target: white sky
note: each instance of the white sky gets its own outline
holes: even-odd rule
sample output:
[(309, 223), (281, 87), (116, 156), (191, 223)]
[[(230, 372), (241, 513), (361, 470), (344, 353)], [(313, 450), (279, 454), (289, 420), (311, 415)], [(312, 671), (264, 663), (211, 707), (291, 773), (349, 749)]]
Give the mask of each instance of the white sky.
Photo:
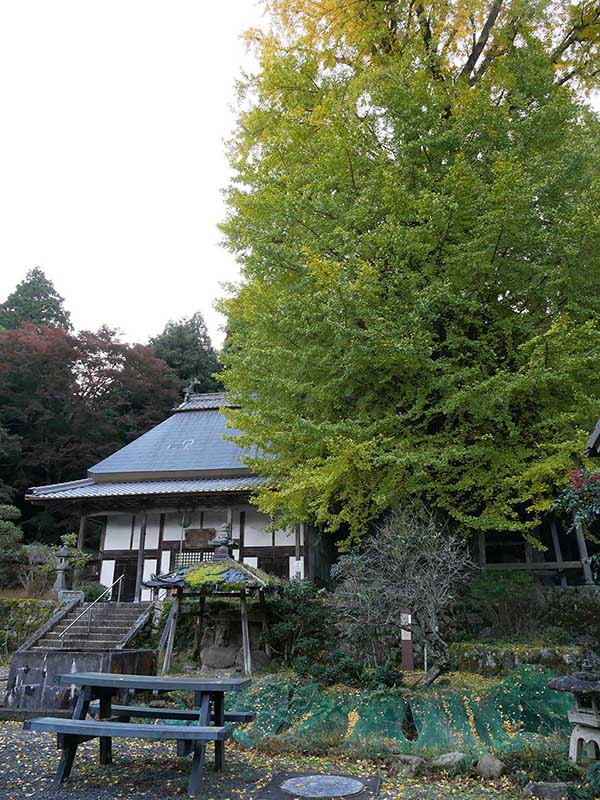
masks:
[(233, 126), (234, 83), (242, 68), (253, 65), (239, 34), (261, 21), (262, 8), (253, 0), (65, 0), (0, 0), (0, 302), (6, 297), (29, 268), (40, 265), (64, 297), (76, 328), (95, 329), (104, 323), (122, 330), (127, 341), (143, 341), (163, 328), (167, 320), (202, 310), (215, 344), (222, 342), (222, 318), (211, 308), (223, 282), (237, 278), (234, 258), (219, 246), (217, 223), (225, 216), (220, 190), (227, 184), (229, 172), (223, 145)]

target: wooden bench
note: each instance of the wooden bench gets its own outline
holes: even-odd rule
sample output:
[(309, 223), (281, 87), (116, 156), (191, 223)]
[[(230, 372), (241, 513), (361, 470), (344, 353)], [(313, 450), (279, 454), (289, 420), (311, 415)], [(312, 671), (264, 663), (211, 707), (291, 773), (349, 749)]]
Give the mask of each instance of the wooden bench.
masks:
[[(175, 708), (157, 708), (146, 706), (124, 705), (111, 705), (111, 715), (121, 718), (141, 718), (173, 720), (198, 720), (199, 710), (195, 710)], [(235, 723), (242, 724), (252, 722), (256, 717), (255, 712), (236, 711), (224, 713), (224, 722), (229, 723)], [(89, 707), (89, 714), (98, 715), (100, 708), (100, 701), (93, 701)]]
[(174, 725), (162, 725), (135, 723), (128, 723), (111, 720), (75, 719), (64, 719), (48, 717), (29, 719), (24, 722), (24, 730), (57, 733), (58, 746), (62, 751), (61, 759), (56, 775), (54, 784), (59, 785), (69, 777), (75, 757), (77, 746), (82, 742), (95, 738), (140, 738), (156, 740), (171, 740), (191, 742), (193, 751), (193, 757), (189, 787), (189, 793), (194, 796), (199, 788), (207, 741), (223, 742), (231, 736), (231, 732), (226, 726)]

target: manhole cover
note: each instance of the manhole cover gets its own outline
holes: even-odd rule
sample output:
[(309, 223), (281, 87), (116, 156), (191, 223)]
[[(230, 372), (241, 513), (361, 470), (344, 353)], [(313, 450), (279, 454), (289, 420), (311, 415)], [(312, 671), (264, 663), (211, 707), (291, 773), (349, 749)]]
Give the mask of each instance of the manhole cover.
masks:
[(332, 798), (358, 794), (364, 790), (365, 786), (360, 780), (348, 777), (333, 775), (310, 775), (291, 778), (280, 784), (282, 790), (294, 796), (310, 798)]

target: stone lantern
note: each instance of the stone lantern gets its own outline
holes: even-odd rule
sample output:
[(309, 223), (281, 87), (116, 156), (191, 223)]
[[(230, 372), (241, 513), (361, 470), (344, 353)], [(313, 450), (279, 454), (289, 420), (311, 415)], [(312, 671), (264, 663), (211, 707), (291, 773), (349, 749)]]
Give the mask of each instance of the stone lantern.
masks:
[(575, 725), (570, 740), (569, 758), (578, 765), (584, 761), (600, 761), (600, 665), (597, 656), (590, 652), (582, 664), (582, 670), (569, 676), (563, 676), (550, 680), (548, 687), (560, 691), (572, 692), (575, 699), (575, 709), (568, 713), (569, 721)]
[(213, 560), (220, 560), (230, 558), (230, 548), (232, 544), (230, 525), (226, 522), (220, 526), (220, 531), (209, 544), (214, 549)]
[(53, 587), (53, 591), (56, 592), (60, 600), (62, 594), (67, 588), (65, 573), (71, 568), (70, 561), (74, 558), (75, 554), (64, 544), (55, 554), (56, 562), (56, 578)]

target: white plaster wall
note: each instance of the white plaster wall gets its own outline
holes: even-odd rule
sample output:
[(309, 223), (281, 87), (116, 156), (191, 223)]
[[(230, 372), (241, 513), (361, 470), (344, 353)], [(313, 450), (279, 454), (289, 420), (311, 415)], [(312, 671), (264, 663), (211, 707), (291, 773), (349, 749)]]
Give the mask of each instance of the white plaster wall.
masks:
[(165, 515), (165, 524), (163, 536), (163, 541), (179, 541), (181, 537), (181, 514), (174, 512), (170, 512)]
[[(146, 580), (150, 578), (152, 574), (156, 573), (157, 559), (145, 559), (144, 563), (143, 576), (143, 580)], [(151, 589), (142, 587), (141, 598), (142, 601), (147, 601), (151, 600)]]
[(272, 533), (266, 529), (270, 521), (269, 517), (256, 509), (249, 506), (244, 509), (246, 511), (245, 518), (245, 532), (244, 545), (247, 547), (270, 546), (272, 543)]
[(118, 550), (129, 549), (131, 533), (131, 515), (120, 514), (116, 515), (107, 515), (107, 520), (104, 544), (104, 550)]
[(294, 546), (296, 540), (295, 536), (295, 532), (292, 528), (284, 530), (279, 530), (275, 532), (275, 545), (280, 546)]
[(295, 556), (289, 556), (289, 577), (292, 578), (298, 577), (299, 578), (304, 578), (304, 559), (301, 555), (299, 562), (296, 562)]
[(105, 560), (101, 562), (100, 581), (105, 587), (109, 587), (112, 583), (114, 579), (115, 560)]
[(258, 558), (256, 557), (244, 557), (243, 562), (243, 563), (255, 568), (257, 568), (258, 564)]
[(146, 549), (157, 549), (158, 545), (160, 524), (160, 514), (153, 513), (147, 515), (146, 537), (146, 541), (145, 545)]
[(170, 551), (163, 551), (162, 555), (161, 560), (160, 574), (165, 574), (169, 572), (170, 568)]

